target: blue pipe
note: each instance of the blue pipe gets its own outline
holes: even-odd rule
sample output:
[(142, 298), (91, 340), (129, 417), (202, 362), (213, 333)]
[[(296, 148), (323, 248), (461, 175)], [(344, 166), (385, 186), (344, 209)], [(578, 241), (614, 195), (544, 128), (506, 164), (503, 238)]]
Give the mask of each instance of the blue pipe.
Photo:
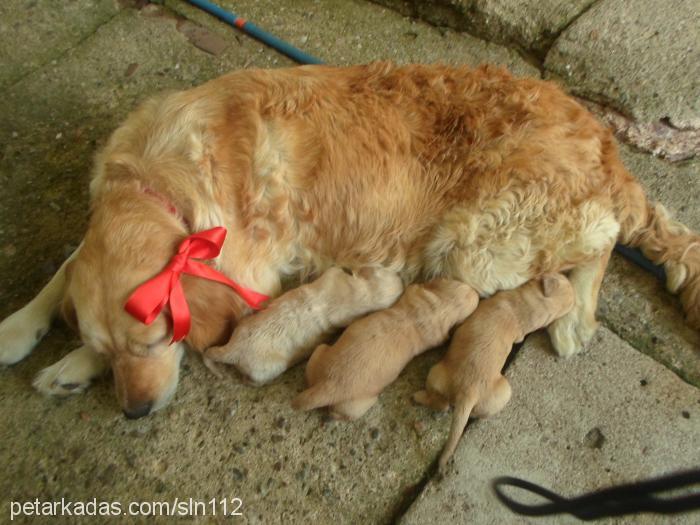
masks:
[(186, 0), (191, 4), (203, 10), (225, 22), (239, 29), (299, 63), (306, 64), (323, 64), (321, 60), (304, 52), (258, 27), (252, 23), (228, 11), (213, 3), (206, 0)]
[[(225, 22), (236, 27), (297, 62), (303, 64), (324, 64), (321, 60), (300, 50), (288, 43), (263, 30), (242, 18), (207, 0), (186, 0), (191, 4), (207, 12)], [(615, 249), (618, 253), (632, 262), (651, 273), (665, 283), (666, 275), (664, 268), (651, 262), (638, 249), (616, 244)]]

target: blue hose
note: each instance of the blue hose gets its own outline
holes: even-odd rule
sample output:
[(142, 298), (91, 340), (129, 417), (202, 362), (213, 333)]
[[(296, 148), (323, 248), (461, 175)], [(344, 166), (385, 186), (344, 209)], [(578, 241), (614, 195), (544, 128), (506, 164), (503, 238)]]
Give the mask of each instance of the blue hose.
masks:
[(239, 29), (299, 63), (306, 64), (322, 64), (323, 62), (319, 59), (303, 52), (297, 48), (267, 32), (242, 18), (232, 13), (227, 11), (215, 4), (206, 0), (186, 0), (191, 4), (203, 10), (225, 22)]
[[(321, 60), (300, 50), (288, 43), (274, 36), (242, 18), (207, 0), (186, 0), (191, 4), (203, 10), (225, 22), (241, 30), (297, 62), (301, 64), (324, 64)], [(660, 266), (653, 263), (644, 256), (638, 249), (616, 244), (615, 249), (618, 253), (640, 267), (648, 271), (665, 283), (666, 277), (665, 270)]]

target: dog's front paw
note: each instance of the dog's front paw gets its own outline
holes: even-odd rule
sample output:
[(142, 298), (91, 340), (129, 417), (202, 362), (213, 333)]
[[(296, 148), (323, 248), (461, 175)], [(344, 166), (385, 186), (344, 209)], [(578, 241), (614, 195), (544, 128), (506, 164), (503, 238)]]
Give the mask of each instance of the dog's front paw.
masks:
[(83, 346), (73, 351), (57, 362), (39, 372), (35, 378), (33, 385), (36, 389), (46, 395), (63, 396), (80, 393), (88, 387), (91, 381), (103, 373), (108, 369), (108, 363), (106, 358), (87, 347)]
[(11, 315), (0, 323), (0, 365), (11, 365), (20, 361), (30, 354), (33, 349), (49, 329), (50, 320), (44, 319), (37, 319), (29, 308), (25, 307)]
[(592, 338), (597, 328), (596, 321), (585, 322), (573, 312), (551, 323), (547, 330), (556, 353), (561, 357), (569, 357), (578, 353), (584, 349), (586, 345)]

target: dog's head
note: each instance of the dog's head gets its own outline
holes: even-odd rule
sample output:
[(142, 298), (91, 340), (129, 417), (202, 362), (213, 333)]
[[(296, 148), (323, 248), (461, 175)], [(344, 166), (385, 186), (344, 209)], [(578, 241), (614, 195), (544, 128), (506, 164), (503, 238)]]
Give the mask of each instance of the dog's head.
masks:
[[(187, 233), (178, 219), (165, 211), (158, 201), (133, 191), (123, 191), (113, 191), (94, 208), (87, 234), (76, 258), (68, 267), (64, 311), (77, 329), (83, 342), (95, 351), (108, 357), (112, 367), (118, 401), (127, 417), (141, 417), (166, 405), (173, 395), (178, 382), (179, 364), (184, 352), (184, 343), (171, 343), (173, 334), (167, 307), (147, 326), (125, 312), (124, 305), (136, 288), (162, 271)], [(183, 275), (181, 281), (187, 298), (193, 324), (185, 342), (194, 349), (200, 351), (212, 345), (226, 343), (237, 319), (247, 311), (245, 305), (230, 289), (217, 283)]]

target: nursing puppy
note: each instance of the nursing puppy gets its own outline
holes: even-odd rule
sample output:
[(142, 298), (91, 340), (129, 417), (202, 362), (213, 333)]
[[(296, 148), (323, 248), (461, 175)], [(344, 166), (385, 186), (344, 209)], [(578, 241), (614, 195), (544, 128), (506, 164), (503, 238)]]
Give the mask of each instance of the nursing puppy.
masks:
[(355, 319), (369, 312), (386, 308), (392, 305), (403, 291), (403, 284), (397, 273), (381, 268), (363, 268), (355, 274), (348, 274), (338, 267), (331, 267), (318, 280), (289, 291), (270, 303), (266, 309), (243, 319), (226, 345), (208, 349), (205, 353), (205, 359), (233, 365), (254, 382), (263, 383), (273, 379), (295, 364), (309, 356), (312, 350), (334, 331), (348, 325)]
[(514, 290), (501, 292), (481, 303), (475, 313), (456, 331), (445, 357), (430, 370), (425, 389), (414, 394), (415, 401), (438, 410), (446, 410), (451, 403), (455, 408), (449, 437), (439, 461), (441, 468), (450, 459), (459, 441), (470, 416), (487, 417), (500, 411), (511, 398), (511, 386), (501, 372), (514, 343), (521, 342), (527, 334), (545, 326), (569, 312), (574, 304), (574, 291), (568, 280), (561, 273), (543, 276), (541, 281), (531, 281)]
[(439, 279), (427, 284), (409, 286), (403, 296), (392, 308), (373, 314), (354, 323), (345, 331), (334, 346), (320, 345), (314, 352), (307, 365), (306, 376), (310, 388), (298, 395), (292, 402), (293, 408), (305, 410), (331, 405), (333, 416), (349, 419), (355, 419), (361, 416), (377, 401), (377, 397), (384, 388), (395, 380), (409, 361), (418, 354), (445, 341), (451, 328), (465, 319), (473, 312), (478, 303), (478, 294), (466, 284), (451, 280)]

